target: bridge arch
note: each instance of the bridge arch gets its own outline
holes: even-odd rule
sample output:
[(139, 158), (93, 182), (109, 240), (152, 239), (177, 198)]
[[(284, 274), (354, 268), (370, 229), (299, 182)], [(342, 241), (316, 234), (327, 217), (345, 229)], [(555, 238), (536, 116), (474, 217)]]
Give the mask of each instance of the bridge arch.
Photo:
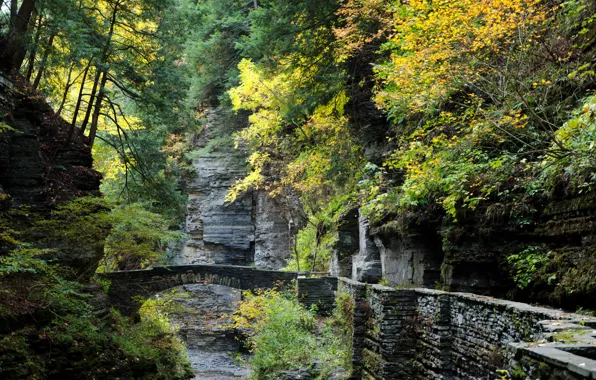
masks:
[(158, 267), (146, 270), (123, 271), (104, 273), (100, 277), (110, 281), (108, 296), (110, 304), (124, 315), (131, 316), (137, 313), (141, 305), (140, 299), (147, 299), (155, 294), (168, 289), (187, 284), (194, 284), (198, 283), (223, 285), (242, 290), (251, 290), (271, 288), (282, 282), (288, 283), (298, 277), (298, 273), (264, 270), (260, 270), (250, 267), (222, 265), (186, 265), (182, 266), (172, 266)]

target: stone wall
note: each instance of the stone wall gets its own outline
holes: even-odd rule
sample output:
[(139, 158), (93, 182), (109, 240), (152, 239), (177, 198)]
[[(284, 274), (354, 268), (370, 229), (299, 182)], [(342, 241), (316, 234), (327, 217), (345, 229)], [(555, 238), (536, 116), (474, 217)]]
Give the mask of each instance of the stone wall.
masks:
[(370, 305), (367, 301), (366, 297), (367, 285), (347, 278), (339, 278), (337, 294), (339, 300), (345, 294), (351, 298), (352, 311), (352, 315), (344, 316), (344, 320), (352, 321), (351, 334), (352, 332), (352, 352), (351, 354), (353, 379), (362, 378), (363, 368), (363, 350), (367, 333), (369, 328), (368, 322), (370, 318), (371, 310)]
[(297, 278), (297, 286), (298, 298), (302, 304), (309, 308), (315, 305), (317, 312), (321, 315), (328, 315), (333, 311), (338, 284), (338, 279), (335, 277), (321, 277), (317, 278)]
[[(508, 378), (553, 379), (596, 378), (596, 338), (596, 332), (589, 326), (596, 326), (596, 319), (546, 308), (465, 293), (455, 293), (426, 289), (395, 289), (379, 285), (366, 285), (341, 277), (338, 287), (338, 294), (348, 294), (353, 300), (353, 352), (354, 378), (393, 379), (479, 379)], [(556, 340), (561, 336), (571, 336), (570, 341), (576, 343), (569, 348), (569, 341), (562, 343)], [(551, 373), (560, 373), (559, 377), (545, 377), (544, 372), (549, 368)], [(560, 327), (557, 332), (547, 329), (550, 325)], [(561, 377), (568, 372), (570, 377)]]

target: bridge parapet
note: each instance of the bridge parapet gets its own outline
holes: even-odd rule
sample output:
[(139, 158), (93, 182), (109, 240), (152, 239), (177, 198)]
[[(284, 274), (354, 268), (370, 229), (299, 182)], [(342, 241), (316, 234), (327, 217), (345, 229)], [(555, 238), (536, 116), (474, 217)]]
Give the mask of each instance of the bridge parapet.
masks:
[(138, 299), (146, 299), (159, 292), (178, 286), (198, 283), (223, 285), (243, 290), (251, 290), (272, 288), (282, 283), (288, 283), (298, 277), (298, 273), (264, 270), (259, 270), (253, 267), (220, 265), (185, 265), (181, 266), (174, 266), (158, 267), (146, 270), (123, 271), (104, 273), (99, 276), (111, 282), (108, 294), (111, 305), (126, 315), (135, 315), (141, 305)]

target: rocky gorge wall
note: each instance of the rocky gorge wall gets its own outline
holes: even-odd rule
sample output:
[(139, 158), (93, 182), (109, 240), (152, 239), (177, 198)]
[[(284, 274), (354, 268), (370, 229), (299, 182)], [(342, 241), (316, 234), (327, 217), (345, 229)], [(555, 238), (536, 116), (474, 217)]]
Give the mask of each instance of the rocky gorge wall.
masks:
[(24, 80), (17, 78), (17, 83), (0, 73), (0, 122), (13, 129), (9, 130), (0, 130), (0, 194), (5, 193), (17, 204), (27, 205), (39, 210), (48, 209), (67, 200), (86, 195), (99, 193), (101, 175), (92, 168), (92, 158), (90, 149), (78, 134), (68, 142), (66, 137), (71, 125), (55, 114), (41, 95), (30, 90)]
[[(527, 210), (528, 215), (521, 222), (511, 205), (503, 205), (488, 224), (475, 219), (475, 215), (460, 219), (459, 223), (438, 225), (421, 219), (402, 228), (388, 228), (372, 225), (355, 210), (348, 212), (338, 225), (338, 238), (330, 265), (332, 275), (349, 277), (361, 282), (378, 283), (381, 279), (388, 285), (399, 286), (437, 288), (511, 298), (526, 302), (538, 302), (570, 308), (581, 306), (588, 309), (596, 300), (596, 283), (594, 279), (596, 268), (596, 224), (593, 219), (596, 214), (596, 199), (593, 194), (556, 198)], [(532, 286), (522, 291), (514, 283), (512, 266), (508, 259), (512, 254), (521, 257), (533, 249), (546, 259), (528, 274), (532, 280)]]
[(173, 264), (209, 264), (254, 265), (258, 268), (276, 270), (284, 267), (290, 255), (290, 245), (291, 239), (289, 225), (282, 206), (264, 191), (250, 191), (240, 196), (233, 202), (226, 202), (225, 197), (232, 185), (247, 174), (247, 154), (241, 149), (236, 149), (230, 137), (233, 132), (238, 130), (246, 124), (246, 117), (239, 115), (228, 115), (220, 109), (212, 109), (206, 112), (206, 121), (201, 132), (194, 138), (193, 169), (188, 179), (186, 188), (189, 196), (185, 228), (188, 237), (180, 253), (175, 253), (169, 261)]
[(189, 359), (195, 372), (195, 379), (199, 380), (244, 379), (248, 378), (248, 369), (245, 364), (240, 362), (236, 356), (240, 355), (242, 344), (233, 328), (225, 326), (232, 323), (229, 317), (236, 309), (236, 304), (241, 300), (241, 291), (237, 289), (231, 289), (225, 286), (210, 284), (190, 284), (168, 290), (156, 296), (176, 305), (168, 310), (168, 320), (178, 328), (178, 334), (186, 344)]
[(436, 236), (431, 232), (422, 230), (411, 230), (407, 235), (394, 232), (379, 231), (371, 226), (369, 222), (358, 209), (352, 209), (341, 219), (338, 228), (338, 237), (330, 264), (330, 274), (334, 276), (348, 277), (354, 280), (369, 283), (377, 283), (383, 279), (388, 284), (398, 286), (419, 286), (434, 287), (441, 282), (441, 271), (444, 258), (441, 239)]
[[(352, 362), (354, 379), (564, 379), (596, 379), (596, 318), (541, 307), (466, 293), (455, 293), (421, 288), (397, 289), (379, 285), (369, 285), (345, 278), (338, 278), (336, 283), (338, 308), (349, 325), (347, 333), (352, 337)], [(303, 293), (312, 287), (313, 280), (331, 284), (333, 279), (298, 279), (298, 288), (304, 287)], [(329, 293), (333, 291), (334, 285), (326, 286)], [(329, 299), (329, 295), (320, 300)]]

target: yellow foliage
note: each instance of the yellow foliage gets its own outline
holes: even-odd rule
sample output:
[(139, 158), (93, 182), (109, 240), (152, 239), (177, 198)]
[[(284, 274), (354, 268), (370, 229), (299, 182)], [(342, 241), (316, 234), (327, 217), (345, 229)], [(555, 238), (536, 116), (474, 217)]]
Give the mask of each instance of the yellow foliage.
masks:
[(336, 55), (339, 62), (345, 61), (356, 52), (361, 50), (376, 40), (380, 40), (390, 32), (393, 20), (390, 9), (387, 5), (385, 0), (346, 0), (336, 13), (342, 22), (342, 26), (334, 27), (333, 32), (335, 37), (339, 43), (336, 49)]
[(243, 291), (243, 300), (238, 303), (238, 309), (230, 316), (232, 320), (232, 327), (238, 329), (257, 329), (265, 323), (272, 308), (279, 301), (282, 296), (277, 289), (258, 289), (255, 293), (248, 291)]
[(391, 50), (391, 56), (385, 64), (377, 66), (377, 72), (383, 83), (383, 88), (377, 92), (376, 100), (379, 105), (386, 109), (397, 107), (413, 112), (422, 111), (445, 99), (449, 93), (465, 84), (472, 83), (480, 76), (493, 69), (489, 61), (505, 54), (513, 46), (526, 49), (539, 35), (533, 31), (547, 19), (548, 12), (540, 0), (530, 0), (522, 2), (514, 0), (463, 0), (455, 2), (450, 0), (429, 1), (425, 0), (411, 0), (399, 6), (394, 14), (395, 32), (386, 45), (387, 49)]
[(226, 197), (227, 201), (232, 202), (242, 193), (252, 188), (261, 188), (267, 190), (273, 196), (279, 195), (283, 187), (318, 195), (324, 195), (333, 183), (329, 173), (334, 169), (334, 158), (340, 157), (349, 163), (354, 149), (347, 129), (348, 119), (344, 114), (344, 108), (348, 100), (346, 93), (341, 91), (326, 104), (319, 105), (305, 121), (287, 120), (288, 108), (303, 101), (295, 89), (304, 77), (311, 74), (307, 66), (292, 66), (292, 70), (281, 70), (276, 73), (269, 72), (248, 60), (244, 60), (239, 64), (241, 85), (228, 92), (235, 110), (245, 109), (253, 112), (249, 118), (249, 126), (236, 134), (236, 146), (247, 146), (252, 153), (249, 159), (251, 170), (250, 174), (236, 182)]

